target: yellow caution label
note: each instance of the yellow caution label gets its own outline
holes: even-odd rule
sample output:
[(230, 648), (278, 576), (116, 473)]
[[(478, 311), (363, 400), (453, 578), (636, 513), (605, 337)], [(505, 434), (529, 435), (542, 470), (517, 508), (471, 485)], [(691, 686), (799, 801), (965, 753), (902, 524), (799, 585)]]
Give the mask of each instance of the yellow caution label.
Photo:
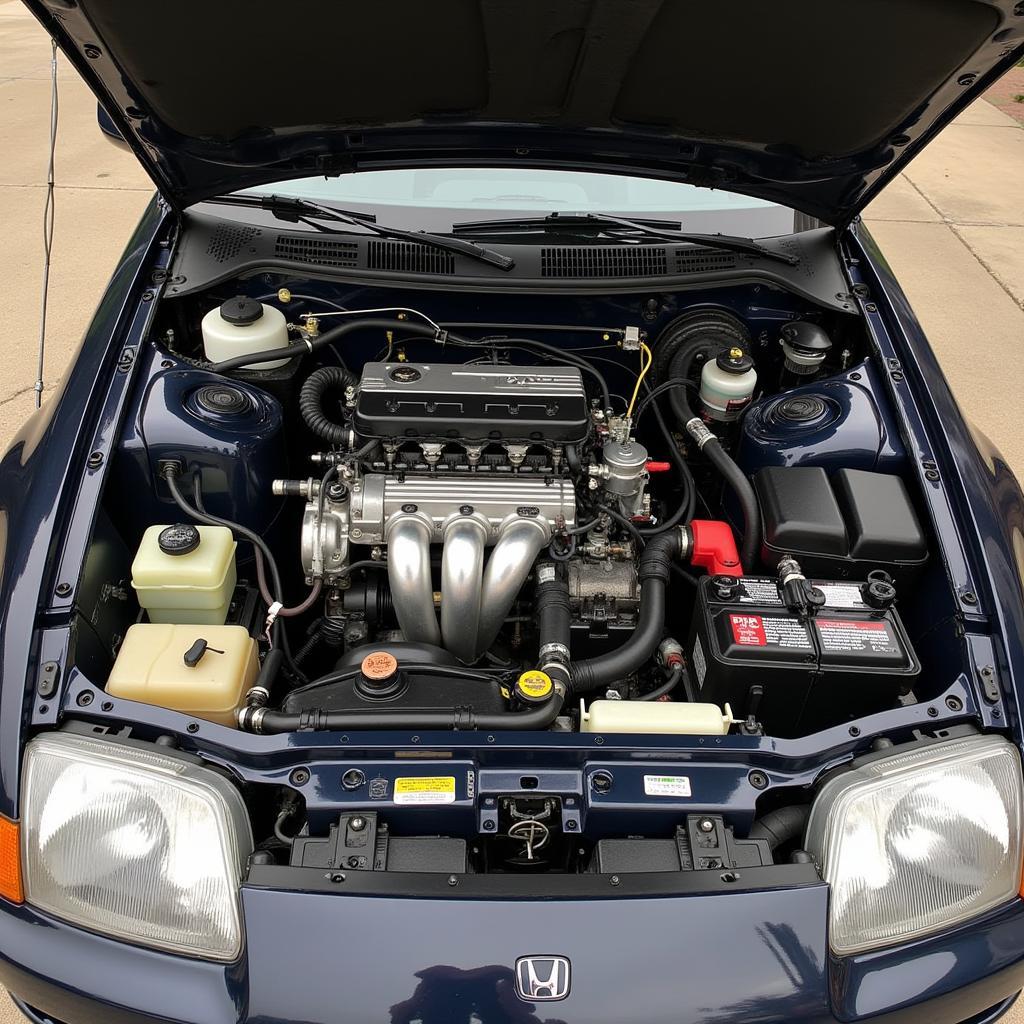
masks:
[(454, 803), (456, 799), (456, 781), (454, 777), (404, 777), (395, 779), (394, 802), (398, 804), (445, 804)]
[(516, 685), (519, 692), (524, 696), (531, 699), (541, 699), (549, 696), (552, 691), (553, 685), (552, 681), (546, 673), (538, 670), (531, 670), (523, 673), (519, 678)]

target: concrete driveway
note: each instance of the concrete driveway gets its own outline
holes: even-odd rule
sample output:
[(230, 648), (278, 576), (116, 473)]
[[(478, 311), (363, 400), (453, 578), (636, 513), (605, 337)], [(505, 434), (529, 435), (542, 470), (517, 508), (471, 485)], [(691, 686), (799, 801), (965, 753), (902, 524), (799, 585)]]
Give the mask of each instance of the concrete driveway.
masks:
[[(866, 218), (905, 288), (943, 362), (957, 396), (970, 418), (1002, 448), (1024, 480), (1024, 435), (1020, 423), (1024, 395), (1024, 126), (983, 100), (960, 117), (870, 209)], [(4, 371), (0, 378), (0, 449), (33, 407), (49, 105), (49, 41), (17, 0), (0, 0), (0, 281), (0, 350)], [(50, 391), (73, 354), (123, 246), (153, 190), (132, 157), (102, 139), (95, 122), (95, 101), (66, 65), (60, 71), (60, 132), (57, 156), (57, 220), (51, 281), (46, 380)], [(12, 1024), (19, 1016), (0, 992), (0, 1024)], [(1024, 1023), (1024, 1011), (1005, 1019)]]

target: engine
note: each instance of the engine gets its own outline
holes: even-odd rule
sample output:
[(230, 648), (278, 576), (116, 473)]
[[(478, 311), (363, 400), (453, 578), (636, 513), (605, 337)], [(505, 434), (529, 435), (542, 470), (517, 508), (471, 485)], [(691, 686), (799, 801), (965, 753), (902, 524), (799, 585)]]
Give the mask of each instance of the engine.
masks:
[[(353, 441), (378, 450), (362, 460), (322, 451), (313, 458), (329, 468), (322, 479), (276, 482), (278, 494), (301, 493), (307, 500), (302, 529), (302, 565), (308, 578), (344, 587), (352, 561), (373, 557), (386, 559), (393, 609), (404, 641), (440, 646), (468, 665), (490, 650), (542, 552), (558, 538), (575, 537), (578, 524), (576, 486), (589, 484), (628, 517), (643, 508), (647, 455), (640, 443), (611, 440), (600, 413), (590, 407), (580, 371), (574, 367), (369, 363), (350, 398)], [(571, 586), (579, 606), (600, 593), (635, 611), (637, 584), (629, 546), (607, 544), (607, 523), (592, 523), (589, 551), (601, 555), (602, 569), (574, 561)], [(578, 453), (594, 435), (606, 436), (604, 463), (591, 467), (595, 475), (581, 481)], [(344, 612), (345, 601), (336, 602), (348, 642), (366, 639), (371, 624), (364, 611)], [(440, 591), (434, 592), (433, 562), (440, 560)], [(600, 575), (601, 590), (589, 579)]]
[[(131, 578), (150, 623), (131, 626), (109, 692), (141, 699), (158, 635), (141, 636), (158, 623), (177, 624), (182, 658), (169, 656), (160, 697), (192, 710), (179, 694), (199, 678), (179, 666), (242, 643), (227, 679), (222, 719), (252, 732), (369, 729), (565, 730), (723, 735), (733, 730), (793, 737), (894, 705), (909, 695), (921, 668), (896, 604), (897, 588), (918, 578), (928, 547), (903, 478), (880, 469), (889, 455), (865, 369), (846, 372), (847, 348), (833, 361), (831, 339), (821, 324), (788, 320), (771, 347), (755, 345), (745, 324), (726, 310), (696, 307), (651, 338), (637, 328), (578, 330), (602, 344), (550, 344), (533, 337), (470, 337), (443, 330), (423, 314), (361, 321), (357, 315), (322, 333), (309, 318), (278, 339), (292, 358), (254, 347), (224, 362), (157, 374), (140, 432), (161, 485), (184, 518), (178, 527), (164, 526), (168, 496), (146, 524)], [(352, 333), (377, 344), (386, 346), (370, 359), (335, 344)], [(279, 472), (284, 465), (313, 467), (305, 478)]]

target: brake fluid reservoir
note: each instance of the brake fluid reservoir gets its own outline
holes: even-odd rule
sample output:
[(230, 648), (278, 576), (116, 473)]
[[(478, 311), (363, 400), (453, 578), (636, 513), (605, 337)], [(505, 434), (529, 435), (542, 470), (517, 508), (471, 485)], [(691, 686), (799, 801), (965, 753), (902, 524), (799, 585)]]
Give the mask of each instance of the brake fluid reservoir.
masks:
[(236, 725), (236, 714), (258, 674), (257, 645), (246, 630), (241, 626), (139, 623), (131, 626), (126, 633), (106, 686), (109, 695), (183, 712), (187, 715), (228, 726)]
[[(240, 294), (205, 314), (202, 323), (202, 334), (205, 357), (214, 362), (288, 346), (287, 322), (283, 313), (277, 309)], [(246, 369), (274, 369), (287, 364), (288, 358), (242, 367)]]
[(146, 609), (152, 623), (184, 623), (223, 625), (236, 583), (235, 544), (231, 531), (226, 526), (153, 525), (146, 530), (132, 565), (132, 583), (141, 606)]
[(735, 346), (724, 351), (715, 359), (706, 361), (701, 374), (700, 399), (706, 413), (710, 418), (720, 421), (733, 421), (752, 400), (758, 378), (751, 357), (740, 348)]

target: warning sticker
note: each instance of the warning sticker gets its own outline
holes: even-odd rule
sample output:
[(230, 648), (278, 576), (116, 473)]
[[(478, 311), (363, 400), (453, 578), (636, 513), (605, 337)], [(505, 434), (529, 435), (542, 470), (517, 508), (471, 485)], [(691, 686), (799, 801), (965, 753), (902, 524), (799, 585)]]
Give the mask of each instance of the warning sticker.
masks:
[[(866, 605), (861, 596), (860, 586), (855, 583), (830, 582), (813, 580), (812, 585), (824, 593), (826, 606), (835, 608), (864, 609)], [(755, 577), (743, 577), (742, 588), (736, 598), (740, 603), (779, 606), (783, 603), (779, 595), (777, 581), (771, 578)]]
[(454, 803), (456, 799), (456, 781), (454, 777), (405, 777), (395, 779), (394, 800), (395, 804), (447, 804)]
[(832, 652), (868, 652), (880, 654), (900, 654), (901, 650), (886, 622), (874, 620), (838, 620), (816, 619), (816, 623), (823, 651)]
[(742, 588), (738, 596), (740, 603), (750, 603), (762, 605), (781, 605), (782, 602), (778, 592), (778, 586), (775, 580), (768, 578), (743, 577), (742, 582)]
[(862, 609), (867, 607), (861, 595), (860, 585), (850, 583), (828, 583), (815, 581), (814, 586), (825, 594), (826, 605), (831, 608), (839, 608)]
[(688, 798), (692, 796), (689, 776), (680, 776), (644, 775), (644, 791), (647, 796), (664, 796)]
[(768, 616), (731, 614), (729, 617), (734, 641), (737, 645), (749, 647), (774, 647), (801, 650), (813, 650), (813, 645), (805, 628), (795, 619)]

